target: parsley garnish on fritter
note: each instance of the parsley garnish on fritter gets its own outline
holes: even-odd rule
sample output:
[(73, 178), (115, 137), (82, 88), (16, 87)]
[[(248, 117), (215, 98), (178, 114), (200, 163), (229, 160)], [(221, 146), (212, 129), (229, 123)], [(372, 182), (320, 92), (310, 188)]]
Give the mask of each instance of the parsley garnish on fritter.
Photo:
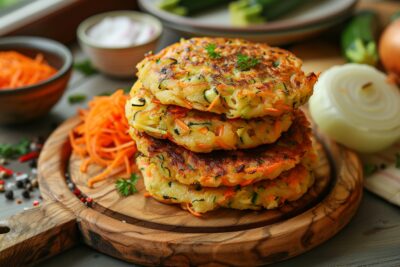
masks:
[(216, 59), (221, 58), (221, 54), (215, 51), (216, 47), (216, 45), (212, 43), (209, 43), (205, 48), (208, 54), (211, 58)]
[(237, 68), (241, 70), (242, 71), (247, 71), (254, 67), (258, 64), (260, 63), (259, 59), (247, 56), (248, 55), (238, 54), (237, 57)]

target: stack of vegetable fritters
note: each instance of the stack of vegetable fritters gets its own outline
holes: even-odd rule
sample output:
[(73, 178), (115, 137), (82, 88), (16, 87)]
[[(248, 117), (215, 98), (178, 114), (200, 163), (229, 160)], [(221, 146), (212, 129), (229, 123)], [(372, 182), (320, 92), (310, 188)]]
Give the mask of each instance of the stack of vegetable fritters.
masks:
[(292, 54), (284, 50), (238, 39), (210, 38), (192, 38), (170, 46), (155, 55), (149, 55), (137, 65), (139, 79), (132, 88), (131, 98), (126, 107), (126, 113), (131, 129), (131, 134), (137, 144), (140, 154), (136, 161), (143, 175), (146, 189), (154, 198), (167, 203), (179, 203), (196, 215), (221, 207), (244, 209), (276, 208), (287, 201), (292, 201), (301, 197), (314, 182), (310, 166), (313, 153), (309, 123), (298, 107), (307, 102), (317, 78), (314, 72), (306, 76), (301, 69), (302, 62)]

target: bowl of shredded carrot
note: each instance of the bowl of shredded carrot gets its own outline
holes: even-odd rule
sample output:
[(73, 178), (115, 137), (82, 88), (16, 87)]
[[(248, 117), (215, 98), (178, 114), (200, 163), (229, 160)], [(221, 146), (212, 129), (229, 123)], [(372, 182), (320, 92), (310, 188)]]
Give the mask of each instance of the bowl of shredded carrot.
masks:
[(8, 37), (6, 38), (0, 38), (0, 124), (13, 124), (22, 123), (36, 119), (43, 116), (49, 112), (62, 96), (67, 86), (70, 76), (73, 62), (71, 52), (63, 45), (55, 41), (49, 39), (36, 37)]

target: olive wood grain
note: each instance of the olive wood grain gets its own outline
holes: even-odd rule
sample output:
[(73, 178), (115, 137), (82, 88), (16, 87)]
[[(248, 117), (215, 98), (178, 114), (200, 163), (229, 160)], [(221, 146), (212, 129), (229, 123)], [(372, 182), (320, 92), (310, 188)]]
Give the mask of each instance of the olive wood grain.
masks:
[(139, 179), (137, 186), (139, 193), (126, 197), (122, 197), (115, 188), (115, 180), (121, 176), (117, 174), (111, 178), (97, 184), (92, 188), (87, 186), (88, 179), (98, 174), (103, 169), (95, 165), (89, 166), (87, 173), (80, 172), (80, 166), (83, 160), (77, 155), (72, 154), (69, 164), (70, 175), (73, 182), (84, 195), (93, 199), (92, 208), (111, 217), (131, 223), (145, 222), (148, 228), (163, 229), (167, 226), (173, 227), (173, 231), (186, 232), (213, 232), (230, 231), (244, 229), (251, 227), (269, 224), (292, 217), (300, 213), (320, 199), (328, 187), (330, 179), (330, 168), (327, 156), (321, 144), (316, 145), (319, 158), (318, 165), (313, 169), (316, 182), (312, 188), (305, 196), (294, 202), (290, 202), (278, 209), (267, 211), (241, 211), (229, 209), (221, 209), (211, 212), (206, 213), (201, 217), (195, 217), (183, 210), (178, 205), (165, 205), (151, 198), (142, 197), (146, 191), (143, 183), (143, 179)]
[[(180, 226), (159, 228), (149, 227), (147, 222), (139, 220), (132, 222), (126, 222), (85, 206), (70, 191), (65, 182), (64, 173), (68, 164), (70, 149), (68, 142), (68, 131), (80, 121), (76, 117), (67, 121), (54, 132), (47, 142), (42, 153), (39, 168), (41, 189), (45, 198), (57, 201), (76, 216), (84, 242), (102, 252), (127, 261), (145, 265), (167, 265), (171, 266), (204, 265), (216, 264), (222, 266), (252, 266), (270, 263), (292, 257), (308, 250), (329, 239), (348, 223), (358, 207), (362, 194), (362, 176), (360, 162), (354, 153), (328, 140), (322, 140), (331, 158), (334, 171), (334, 184), (325, 197), (317, 204), (297, 216), (271, 224), (259, 225), (245, 229), (239, 230), (204, 233), (193, 231), (180, 232), (174, 230)], [(174, 213), (166, 216), (174, 217)]]
[(59, 202), (48, 201), (42, 206), (33, 208), (16, 215), (12, 216), (4, 221), (0, 221), (0, 251), (0, 263), (7, 263), (3, 266), (30, 266), (70, 248), (78, 242), (79, 238), (77, 226), (74, 215), (63, 207)]

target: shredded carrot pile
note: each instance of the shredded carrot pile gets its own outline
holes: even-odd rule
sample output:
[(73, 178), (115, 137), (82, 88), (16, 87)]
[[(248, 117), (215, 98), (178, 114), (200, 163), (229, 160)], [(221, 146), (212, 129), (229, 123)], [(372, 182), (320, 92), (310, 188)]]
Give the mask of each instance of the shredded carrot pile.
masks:
[(32, 85), (48, 79), (56, 73), (56, 69), (47, 64), (42, 54), (38, 54), (34, 59), (28, 57), (20, 53), (13, 51), (5, 51), (0, 53), (0, 89), (13, 89), (26, 86)]
[(102, 172), (88, 180), (88, 186), (91, 187), (96, 183), (106, 179), (117, 170), (124, 170), (129, 177), (133, 171), (137, 171), (134, 162), (134, 155), (137, 151), (135, 143), (129, 135), (128, 130), (129, 129), (128, 122), (124, 115), (125, 106), (128, 96), (124, 95), (123, 90), (119, 90), (110, 96), (99, 96), (94, 98), (89, 104), (89, 110), (80, 110), (81, 123), (71, 131), (69, 135), (71, 144), (73, 149), (83, 160), (81, 166), (81, 171), (86, 172), (89, 164), (96, 164), (106, 168)]

